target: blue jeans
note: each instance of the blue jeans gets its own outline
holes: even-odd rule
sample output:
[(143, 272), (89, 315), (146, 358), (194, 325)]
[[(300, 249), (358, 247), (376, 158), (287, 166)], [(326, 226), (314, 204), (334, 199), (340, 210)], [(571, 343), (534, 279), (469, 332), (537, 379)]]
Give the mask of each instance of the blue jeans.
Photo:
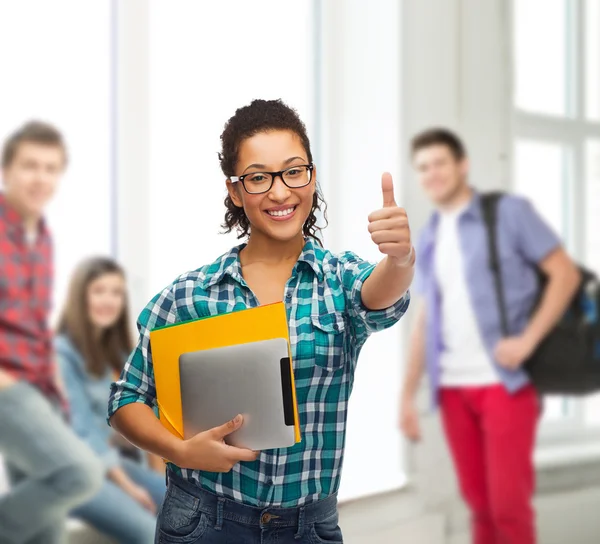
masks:
[(281, 508), (273, 507), (261, 508), (243, 505), (208, 492), (170, 473), (167, 494), (158, 518), (155, 544), (330, 544), (343, 544), (342, 532), (338, 525), (337, 496), (333, 495), (320, 501), (296, 508)]
[[(111, 537), (121, 544), (153, 544), (156, 527), (156, 516), (144, 508), (117, 485), (107, 479), (98, 493), (90, 500), (72, 512), (72, 516), (81, 519), (102, 533)], [(159, 510), (164, 498), (166, 488), (164, 475), (158, 473), (127, 459), (122, 459), (122, 467), (134, 482), (148, 491)]]
[(36, 388), (24, 382), (19, 382), (0, 390), (0, 450), (5, 460), (11, 481), (11, 490), (0, 498), (0, 544), (61, 544), (67, 541), (64, 528), (68, 512), (94, 495), (102, 486), (104, 470), (103, 464), (89, 447), (67, 425), (58, 411)]

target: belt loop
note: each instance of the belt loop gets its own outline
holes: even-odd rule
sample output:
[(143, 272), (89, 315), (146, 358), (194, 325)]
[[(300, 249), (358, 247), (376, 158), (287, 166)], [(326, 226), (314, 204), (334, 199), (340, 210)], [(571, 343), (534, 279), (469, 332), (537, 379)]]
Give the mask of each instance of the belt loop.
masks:
[(218, 531), (222, 530), (223, 520), (223, 511), (225, 499), (222, 497), (218, 497), (217, 508), (217, 518), (216, 523), (214, 529)]
[(305, 510), (304, 506), (299, 508), (298, 517), (298, 528), (297, 533), (296, 533), (294, 538), (298, 540), (298, 539), (303, 538), (302, 537), (304, 533), (304, 524)]

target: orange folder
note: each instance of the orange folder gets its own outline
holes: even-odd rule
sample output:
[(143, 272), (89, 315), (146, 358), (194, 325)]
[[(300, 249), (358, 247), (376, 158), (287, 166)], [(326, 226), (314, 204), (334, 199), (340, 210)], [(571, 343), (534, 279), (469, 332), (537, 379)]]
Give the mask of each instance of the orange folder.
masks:
[(286, 310), (283, 302), (272, 304), (165, 326), (150, 331), (150, 337), (155, 381), (160, 420), (164, 427), (177, 437), (183, 439), (183, 421), (180, 389), (179, 358), (181, 354), (191, 352), (278, 338), (287, 339), (290, 358), (295, 435), (297, 444), (301, 440), (298, 411)]

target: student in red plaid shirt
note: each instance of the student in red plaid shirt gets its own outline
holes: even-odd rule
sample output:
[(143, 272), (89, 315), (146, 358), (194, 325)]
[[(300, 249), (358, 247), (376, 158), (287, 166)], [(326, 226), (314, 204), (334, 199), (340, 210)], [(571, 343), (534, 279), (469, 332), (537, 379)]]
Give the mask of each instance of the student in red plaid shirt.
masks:
[(103, 482), (103, 466), (86, 444), (79, 439), (69, 427), (65, 417), (66, 405), (58, 382), (48, 321), (52, 280), (52, 249), (51, 238), (43, 218), (43, 212), (54, 192), (68, 160), (62, 135), (53, 127), (43, 123), (33, 122), (27, 124), (7, 139), (2, 152), (2, 168), (3, 190), (0, 194), (0, 451), (11, 478), (11, 490), (0, 498), (0, 543), (55, 544), (65, 542), (64, 522), (69, 511), (95, 494)]

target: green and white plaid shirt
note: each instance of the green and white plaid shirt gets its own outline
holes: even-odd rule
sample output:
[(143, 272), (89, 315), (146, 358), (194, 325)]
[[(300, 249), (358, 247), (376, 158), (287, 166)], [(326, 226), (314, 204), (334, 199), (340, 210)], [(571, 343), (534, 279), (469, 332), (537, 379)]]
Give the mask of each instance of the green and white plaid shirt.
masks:
[[(308, 240), (286, 285), (285, 294), (302, 438), (301, 442), (289, 448), (261, 452), (257, 461), (239, 463), (228, 473), (213, 473), (170, 467), (174, 472), (209, 491), (248, 505), (294, 507), (327, 497), (338, 490), (343, 460), (348, 403), (360, 350), (370, 334), (394, 325), (408, 308), (410, 298), (408, 293), (393, 306), (383, 311), (369, 311), (361, 304), (361, 287), (375, 266), (348, 252), (336, 256)], [(154, 297), (139, 317), (139, 340), (118, 381), (113, 384), (109, 404), (109, 417), (126, 404), (140, 402), (156, 409), (156, 397), (149, 334), (156, 327), (257, 306), (257, 300), (243, 279), (239, 257), (243, 245), (234, 248), (211, 264), (181, 276), (170, 286)]]

